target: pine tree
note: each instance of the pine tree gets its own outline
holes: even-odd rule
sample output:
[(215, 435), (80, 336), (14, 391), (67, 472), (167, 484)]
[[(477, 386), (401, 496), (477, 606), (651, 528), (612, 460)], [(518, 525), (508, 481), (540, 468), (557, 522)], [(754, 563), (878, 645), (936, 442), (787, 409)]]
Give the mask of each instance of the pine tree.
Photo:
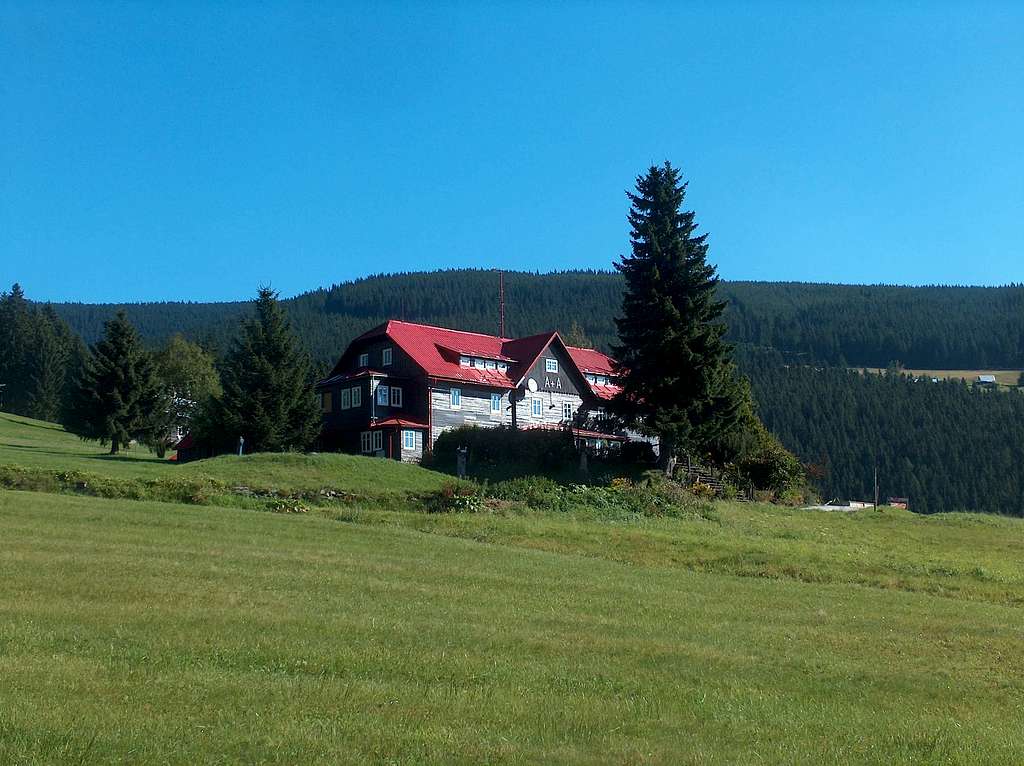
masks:
[(707, 234), (696, 234), (695, 213), (683, 210), (686, 186), (677, 170), (667, 162), (661, 167), (653, 167), (636, 181), (636, 194), (629, 193), (632, 253), (615, 266), (626, 277), (621, 314), (617, 321), (619, 343), (612, 349), (622, 368), (622, 390), (613, 403), (622, 416), (645, 432), (660, 437), (660, 464), (670, 471), (676, 455), (682, 451), (706, 452), (709, 446), (736, 425), (742, 399), (729, 347), (722, 338), (726, 328), (720, 320), (726, 304), (716, 299), (717, 276), (714, 266), (707, 263)]
[(320, 433), (321, 416), (312, 385), (312, 370), (308, 355), (301, 349), (276, 293), (269, 288), (261, 288), (255, 303), (256, 316), (243, 324), (241, 335), (235, 342), (226, 360), (222, 375), (223, 395), (212, 401), (197, 429), (202, 439), (218, 449), (230, 448), (240, 436), (244, 438), (246, 451), (279, 451), (308, 448)]
[(98, 440), (102, 444), (110, 444), (110, 454), (116, 454), (133, 439), (150, 440), (163, 426), (168, 403), (162, 395), (154, 374), (154, 365), (151, 355), (142, 348), (136, 332), (122, 310), (105, 324), (103, 338), (94, 345), (84, 365), (77, 388), (73, 412), (68, 428), (84, 439)]
[(3, 395), (3, 407), (8, 411), (20, 414), (28, 414), (29, 383), (28, 353), (30, 346), (30, 337), (32, 333), (32, 317), (30, 307), (19, 284), (15, 283), (10, 292), (0, 294), (0, 383), (4, 384)]
[(30, 376), (28, 398), (28, 409), (30, 417), (51, 422), (59, 421), (65, 409), (69, 372), (73, 362), (74, 344), (67, 326), (58, 318), (51, 305), (47, 306), (35, 316), (35, 331), (32, 345), (27, 357)]
[(570, 328), (563, 338), (566, 345), (579, 348), (593, 348), (593, 343), (579, 324), (576, 319), (572, 319)]

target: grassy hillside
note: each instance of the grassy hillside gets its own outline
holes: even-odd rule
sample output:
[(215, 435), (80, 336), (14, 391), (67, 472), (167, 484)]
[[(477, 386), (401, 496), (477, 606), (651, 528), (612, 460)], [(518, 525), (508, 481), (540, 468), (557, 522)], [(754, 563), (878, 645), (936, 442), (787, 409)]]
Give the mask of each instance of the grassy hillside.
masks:
[(1021, 608), (845, 584), (827, 585), (680, 571), (667, 559), (642, 565), (420, 534), (412, 530), (232, 510), (5, 492), (0, 493), (0, 631), (0, 762), (555, 763), (1015, 763), (1024, 749), (1024, 665), (1019, 652)]
[[(258, 456), (198, 462), (191, 467), (233, 482), (333, 485), (369, 497), (359, 504), (326, 504), (298, 517), (229, 508), (0, 490), (0, 762), (151, 763), (239, 762), (296, 763), (1017, 763), (1024, 748), (1024, 660), (1018, 652), (1024, 615), (1024, 522), (962, 513), (923, 517), (900, 511), (841, 514), (728, 504), (681, 519), (610, 515), (595, 507), (558, 515), (511, 506), (473, 515), (380, 510), (368, 488), (376, 485), (420, 491), (444, 480), (429, 471), (379, 460), (330, 456)], [(86, 466), (114, 477), (152, 478), (191, 469), (138, 457), (113, 461), (47, 424), (1, 416), (0, 462)]]
[(335, 488), (359, 494), (378, 494), (384, 492), (424, 491), (438, 488), (448, 477), (414, 466), (402, 466), (393, 462), (340, 454), (305, 454), (226, 456), (180, 465), (158, 459), (144, 447), (137, 447), (122, 455), (110, 456), (105, 449), (94, 442), (84, 442), (57, 425), (0, 412), (0, 465), (13, 464), (63, 471), (79, 471), (124, 479), (188, 479), (209, 478), (231, 485), (247, 485), (284, 490)]

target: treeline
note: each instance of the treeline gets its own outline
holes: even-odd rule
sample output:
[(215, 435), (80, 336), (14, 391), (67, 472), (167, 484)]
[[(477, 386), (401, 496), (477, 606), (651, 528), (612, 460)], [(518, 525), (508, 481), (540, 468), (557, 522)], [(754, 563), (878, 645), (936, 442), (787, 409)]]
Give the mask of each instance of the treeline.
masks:
[(66, 419), (72, 391), (86, 356), (85, 345), (50, 305), (33, 304), (28, 301), (19, 285), (15, 284), (9, 292), (0, 293), (0, 401), (4, 410), (52, 422)]
[(780, 358), (763, 355), (745, 361), (765, 425), (810, 467), (811, 476), (826, 498), (869, 500), (873, 494), (874, 471), (877, 467), (882, 496), (909, 497), (913, 511), (923, 512), (972, 510), (1024, 516), (1024, 392), (983, 390), (958, 381), (938, 381), (890, 373), (885, 375), (811, 366), (785, 366)]
[[(1024, 285), (991, 288), (863, 286), (791, 283), (723, 282), (720, 295), (729, 302), (725, 316), (731, 342), (777, 351), (789, 361), (844, 366), (886, 367), (893, 360), (913, 369), (1024, 368)], [(284, 302), (295, 326), (318, 362), (333, 362), (352, 338), (389, 317), (491, 333), (498, 332), (498, 273), (474, 269), (421, 273), (373, 276), (309, 292)], [(576, 320), (585, 339), (606, 351), (616, 339), (614, 318), (620, 309), (623, 283), (618, 273), (581, 271), (547, 274), (505, 273), (506, 334), (514, 336), (556, 329), (567, 332)], [(127, 305), (60, 304), (56, 311), (88, 342), (93, 342), (117, 308), (123, 308), (146, 342), (156, 344), (177, 332), (208, 347), (224, 349), (230, 345), (239, 317), (250, 309), (246, 303), (152, 303)]]

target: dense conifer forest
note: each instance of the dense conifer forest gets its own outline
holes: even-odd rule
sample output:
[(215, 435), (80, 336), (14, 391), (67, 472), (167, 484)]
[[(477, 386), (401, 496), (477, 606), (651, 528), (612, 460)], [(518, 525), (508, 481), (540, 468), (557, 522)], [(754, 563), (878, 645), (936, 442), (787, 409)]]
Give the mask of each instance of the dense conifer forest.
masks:
[[(912, 377), (867, 375), (846, 368), (885, 367), (896, 361), (911, 369), (1024, 369), (1024, 285), (994, 288), (859, 286), (783, 283), (725, 282), (719, 288), (728, 305), (725, 318), (743, 370), (750, 378), (763, 420), (782, 442), (810, 465), (824, 497), (867, 499), (871, 495), (873, 469), (878, 465), (882, 495), (909, 496), (914, 510), (932, 512), (970, 509), (1024, 515), (1024, 393), (1019, 390), (980, 391), (958, 382), (913, 381)], [(497, 273), (471, 270), (374, 276), (309, 292), (284, 302), (298, 332), (321, 367), (331, 364), (351, 338), (390, 317), (491, 333), (498, 332)], [(507, 335), (524, 335), (553, 328), (573, 336), (573, 341), (608, 349), (615, 341), (615, 317), (621, 305), (622, 278), (609, 272), (569, 272), (552, 274), (506, 273), (505, 280)], [(231, 303), (149, 303), (124, 306), (144, 342), (155, 348), (178, 331), (223, 358), (251, 302)], [(94, 342), (118, 305), (59, 304), (55, 312), (87, 342)]]
[[(722, 282), (722, 297), (728, 301), (726, 316), (730, 341), (778, 350), (792, 360), (842, 366), (886, 367), (892, 361), (923, 369), (1024, 368), (1024, 286), (994, 287), (911, 287), (749, 282)], [(492, 333), (498, 330), (498, 277), (494, 271), (457, 270), (422, 273), (374, 276), (309, 292), (284, 302), (316, 359), (330, 362), (353, 336), (388, 318), (399, 318)], [(513, 336), (553, 329), (568, 331), (574, 319), (594, 345), (608, 349), (615, 340), (614, 318), (621, 304), (622, 278), (612, 272), (567, 272), (542, 275), (512, 272), (505, 275), (507, 329)], [(179, 331), (191, 339), (224, 346), (240, 312), (248, 310), (247, 303), (149, 303), (124, 306), (143, 338), (156, 343)], [(88, 343), (95, 340), (116, 306), (61, 303), (57, 311)]]

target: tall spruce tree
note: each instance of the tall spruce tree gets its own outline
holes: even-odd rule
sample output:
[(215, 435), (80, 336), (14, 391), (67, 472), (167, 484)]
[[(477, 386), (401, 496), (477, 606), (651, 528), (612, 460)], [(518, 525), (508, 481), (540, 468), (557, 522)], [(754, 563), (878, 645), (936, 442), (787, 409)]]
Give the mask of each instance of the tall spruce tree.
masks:
[(20, 414), (27, 414), (29, 403), (29, 384), (30, 374), (28, 360), (33, 325), (31, 308), (20, 285), (15, 283), (9, 292), (0, 293), (0, 383), (4, 384), (2, 401), (5, 410)]
[(619, 343), (612, 348), (622, 369), (622, 390), (612, 404), (625, 421), (660, 439), (660, 464), (670, 471), (679, 452), (704, 453), (738, 422), (742, 396), (729, 346), (722, 339), (727, 327), (720, 320), (726, 303), (716, 299), (717, 273), (707, 261), (707, 234), (697, 234), (694, 212), (683, 210), (686, 187), (677, 169), (667, 162), (661, 167), (654, 166), (636, 180), (636, 193), (629, 193), (632, 255), (623, 257), (616, 267), (626, 278), (621, 315), (617, 321)]
[(68, 425), (70, 430), (84, 439), (98, 440), (102, 444), (110, 444), (110, 454), (116, 454), (133, 439), (149, 441), (163, 425), (168, 404), (157, 383), (152, 357), (142, 346), (136, 332), (123, 311), (119, 311), (114, 318), (105, 323), (103, 338), (95, 344), (85, 362), (77, 388), (73, 410)]
[(223, 395), (214, 399), (200, 419), (197, 430), (201, 439), (217, 449), (230, 448), (240, 436), (244, 438), (246, 451), (282, 451), (308, 448), (320, 433), (321, 415), (312, 386), (313, 374), (309, 357), (300, 347), (276, 292), (262, 287), (255, 302), (255, 317), (244, 322), (240, 337), (233, 343), (222, 372)]
[(36, 313), (33, 342), (27, 356), (30, 375), (28, 402), (30, 417), (52, 422), (60, 421), (67, 407), (68, 385), (71, 370), (76, 361), (77, 340), (63, 321), (56, 314), (51, 305), (47, 305)]

